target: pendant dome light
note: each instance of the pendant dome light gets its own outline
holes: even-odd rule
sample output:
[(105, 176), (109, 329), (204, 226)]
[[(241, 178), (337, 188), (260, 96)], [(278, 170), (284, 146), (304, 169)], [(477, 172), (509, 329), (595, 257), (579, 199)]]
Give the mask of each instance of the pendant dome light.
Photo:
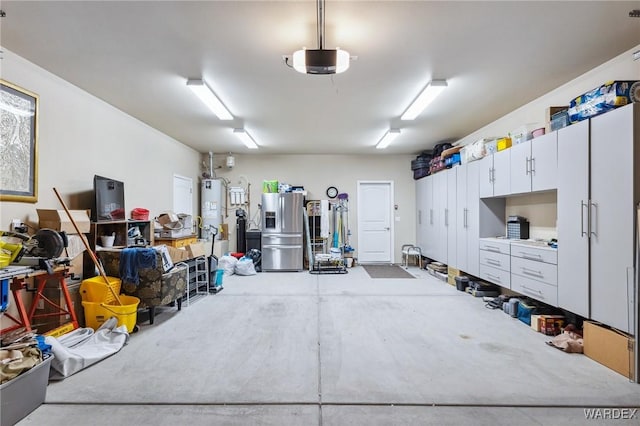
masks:
[(349, 68), (350, 55), (347, 51), (339, 49), (324, 49), (324, 26), (325, 4), (324, 0), (317, 0), (317, 27), (318, 49), (304, 49), (294, 52), (292, 60), (294, 69), (300, 73), (321, 75), (341, 73), (345, 71)]

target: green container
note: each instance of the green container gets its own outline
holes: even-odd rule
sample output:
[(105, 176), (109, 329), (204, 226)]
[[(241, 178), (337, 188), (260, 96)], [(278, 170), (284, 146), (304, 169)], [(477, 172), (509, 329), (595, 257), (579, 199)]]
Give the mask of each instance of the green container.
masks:
[(266, 180), (264, 181), (263, 182), (263, 193), (278, 193), (278, 184), (279, 184), (278, 180)]

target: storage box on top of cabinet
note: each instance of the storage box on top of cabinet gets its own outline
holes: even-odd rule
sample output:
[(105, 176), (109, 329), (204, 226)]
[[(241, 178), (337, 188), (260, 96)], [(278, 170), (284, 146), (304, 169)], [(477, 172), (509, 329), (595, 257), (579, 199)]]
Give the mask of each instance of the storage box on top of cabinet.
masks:
[(627, 80), (623, 81), (610, 81), (579, 96), (571, 100), (568, 112), (570, 120), (573, 123), (596, 116), (600, 114), (608, 112), (618, 107), (627, 105), (634, 102), (640, 102), (640, 81), (636, 80)]

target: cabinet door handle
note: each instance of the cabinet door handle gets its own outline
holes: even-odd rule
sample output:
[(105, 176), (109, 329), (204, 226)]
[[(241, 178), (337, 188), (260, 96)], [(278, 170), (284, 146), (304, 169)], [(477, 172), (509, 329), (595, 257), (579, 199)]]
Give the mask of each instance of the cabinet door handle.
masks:
[(430, 209), (430, 224), (433, 225), (433, 209)]
[(530, 162), (530, 173), (533, 175), (535, 175), (536, 168), (535, 167), (535, 157), (531, 157)]
[(448, 215), (448, 211), (449, 211), (446, 207), (444, 211), (445, 215), (445, 226), (447, 227), (449, 226)]
[(524, 267), (522, 267), (522, 270), (524, 274), (532, 276), (539, 278), (544, 278), (543, 272), (534, 270)]
[[(597, 232), (597, 212), (598, 204), (593, 202), (589, 201), (590, 205), (593, 206), (593, 210), (594, 214), (593, 214), (592, 218), (590, 213), (589, 222), (589, 231), (590, 235), (592, 235), (597, 238), (598, 236), (596, 230)], [(595, 221), (595, 226), (592, 227), (592, 221)], [(590, 208), (590, 212), (591, 214), (591, 210)], [(593, 230), (591, 229), (595, 229), (595, 231)]]
[(530, 171), (530, 159), (527, 155), (525, 165), (525, 169), (526, 175), (529, 175)]
[(422, 217), (422, 211), (420, 210), (418, 210), (418, 224), (420, 225), (422, 224), (422, 220), (421, 215)]
[(492, 181), (494, 184), (496, 179), (495, 176), (495, 168), (490, 169), (492, 170)]
[(585, 232), (584, 227), (584, 212), (585, 206), (588, 210), (588, 205), (584, 203), (584, 200), (581, 200), (581, 204), (580, 208), (581, 212), (581, 237), (585, 236), (585, 234), (588, 238), (588, 232)]
[(465, 208), (463, 210), (463, 227), (466, 228), (468, 227), (467, 220), (468, 220), (467, 217), (468, 210), (469, 209)]

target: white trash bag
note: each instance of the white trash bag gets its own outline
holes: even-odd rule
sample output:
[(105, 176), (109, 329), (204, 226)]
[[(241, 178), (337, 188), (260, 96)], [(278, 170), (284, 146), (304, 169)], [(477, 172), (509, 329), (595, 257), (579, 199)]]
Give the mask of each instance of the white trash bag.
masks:
[(243, 257), (235, 264), (235, 274), (243, 276), (256, 275), (255, 267), (252, 259), (248, 257)]
[(224, 275), (227, 276), (233, 275), (235, 271), (235, 266), (238, 262), (238, 259), (232, 256), (228, 255), (223, 255), (218, 261), (218, 269), (222, 269), (224, 271)]

